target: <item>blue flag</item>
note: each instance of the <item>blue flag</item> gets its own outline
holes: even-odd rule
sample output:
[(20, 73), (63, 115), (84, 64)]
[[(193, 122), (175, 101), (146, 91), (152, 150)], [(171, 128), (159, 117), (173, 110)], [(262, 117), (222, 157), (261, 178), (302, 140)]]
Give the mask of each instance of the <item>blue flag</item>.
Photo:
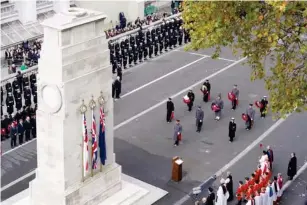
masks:
[(100, 156), (101, 164), (104, 165), (107, 158), (106, 153), (106, 149), (105, 132), (105, 116), (102, 106), (100, 109), (100, 121), (99, 138), (99, 142)]

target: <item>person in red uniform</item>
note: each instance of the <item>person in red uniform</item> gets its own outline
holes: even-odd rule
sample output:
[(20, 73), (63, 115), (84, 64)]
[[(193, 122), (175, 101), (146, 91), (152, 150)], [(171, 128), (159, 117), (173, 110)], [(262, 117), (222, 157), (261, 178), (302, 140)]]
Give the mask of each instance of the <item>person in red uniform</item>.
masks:
[(238, 199), (237, 205), (241, 205), (243, 200), (244, 194), (244, 183), (241, 181), (239, 181), (239, 187), (237, 189), (236, 193), (237, 201)]

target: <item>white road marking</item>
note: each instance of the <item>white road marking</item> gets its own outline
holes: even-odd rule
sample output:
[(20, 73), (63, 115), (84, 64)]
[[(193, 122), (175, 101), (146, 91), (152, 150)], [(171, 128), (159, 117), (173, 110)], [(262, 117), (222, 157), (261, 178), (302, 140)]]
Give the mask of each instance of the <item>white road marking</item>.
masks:
[(16, 184), (21, 181), (33, 175), (33, 173), (34, 175), (36, 170), (34, 170), (30, 172), (21, 177), (10, 183), (2, 187), (1, 188), (1, 192)]
[[(202, 54), (198, 53), (190, 52), (186, 51), (182, 51), (178, 49), (174, 51), (178, 52), (182, 52), (187, 53), (192, 55), (203, 56), (207, 56), (207, 55)], [(221, 57), (217, 58), (217, 59), (226, 61), (235, 62), (237, 61), (235, 60), (223, 58), (219, 58)], [(208, 57), (212, 57), (210, 56), (208, 56)]]
[[(245, 57), (223, 68), (207, 77), (199, 81), (188, 87), (173, 95), (171, 98), (175, 98), (193, 88), (204, 82), (206, 79), (210, 79), (221, 73), (238, 64), (245, 60), (248, 57)], [(162, 101), (143, 111), (128, 119), (122, 122), (115, 126), (114, 127), (114, 131), (129, 123), (142, 116), (153, 110), (162, 105), (168, 100), (166, 99)]]
[[(227, 164), (219, 170), (214, 174), (216, 177), (217, 178), (219, 177), (227, 171), (228, 171), (230, 167), (231, 167), (247, 154), (249, 152), (254, 148), (259, 145), (259, 143), (265, 139), (270, 134), (288, 118), (291, 114), (288, 115), (284, 118), (286, 119), (280, 119), (276, 122), (266, 131), (253, 142), (247, 147), (239, 154)], [(187, 195), (185, 196), (175, 203), (173, 204), (177, 205), (181, 205), (184, 203), (190, 198), (189, 195)], [(304, 166), (306, 165), (307, 168), (307, 162)], [(297, 175), (298, 177), (299, 173), (299, 171)]]
[(154, 83), (155, 83), (169, 76), (186, 68), (204, 59), (210, 57), (208, 56), (203, 56), (203, 57), (196, 60), (181, 67), (166, 74), (141, 86), (121, 96), (121, 98), (124, 98), (140, 90), (153, 84)]
[(10, 153), (11, 152), (12, 152), (30, 143), (36, 140), (36, 139), (37, 138), (33, 139), (25, 143), (24, 143), (21, 145), (7, 151), (2, 154), (1, 156), (3, 156)]
[(284, 191), (289, 188), (289, 187), (293, 182), (295, 180), (307, 169), (307, 162), (305, 162), (303, 166), (297, 171), (297, 173), (293, 178), (293, 180), (288, 180), (284, 185), (282, 188), (282, 191)]

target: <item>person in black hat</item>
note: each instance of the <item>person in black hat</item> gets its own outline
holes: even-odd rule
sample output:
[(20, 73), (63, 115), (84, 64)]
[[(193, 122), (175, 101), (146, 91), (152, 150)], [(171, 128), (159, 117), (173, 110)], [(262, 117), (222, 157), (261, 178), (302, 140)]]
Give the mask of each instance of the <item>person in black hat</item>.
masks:
[(254, 121), (255, 114), (255, 110), (253, 108), (253, 104), (249, 104), (249, 108), (246, 110), (246, 114), (248, 118), (246, 122), (246, 130), (250, 130), (252, 128)]
[[(203, 90), (203, 100), (204, 102), (208, 102), (210, 98), (211, 85), (208, 79), (203, 83), (202, 91)], [(205, 88), (206, 90), (205, 92), (204, 90)]]
[(171, 98), (168, 98), (167, 105), (167, 111), (166, 120), (169, 124), (172, 120), (172, 114), (174, 111), (174, 103), (173, 103)]
[(235, 138), (236, 127), (235, 118), (232, 117), (229, 123), (229, 142), (232, 143), (234, 138)]
[(195, 95), (192, 90), (189, 90), (188, 94), (186, 95), (189, 97), (190, 101), (187, 105), (188, 105), (188, 109), (191, 113), (193, 105), (195, 99)]
[(261, 101), (262, 107), (260, 108), (261, 118), (265, 118), (266, 116), (268, 103), (267, 96), (263, 96), (262, 100)]

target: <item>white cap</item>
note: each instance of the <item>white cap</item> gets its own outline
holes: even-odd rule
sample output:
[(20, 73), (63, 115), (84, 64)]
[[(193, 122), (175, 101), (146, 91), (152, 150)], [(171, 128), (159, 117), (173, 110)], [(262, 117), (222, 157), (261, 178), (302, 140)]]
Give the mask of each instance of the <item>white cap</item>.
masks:
[(223, 177), (220, 181), (221, 184), (224, 184), (225, 183), (225, 179)]
[(226, 184), (230, 182), (230, 179), (228, 177), (225, 181)]

